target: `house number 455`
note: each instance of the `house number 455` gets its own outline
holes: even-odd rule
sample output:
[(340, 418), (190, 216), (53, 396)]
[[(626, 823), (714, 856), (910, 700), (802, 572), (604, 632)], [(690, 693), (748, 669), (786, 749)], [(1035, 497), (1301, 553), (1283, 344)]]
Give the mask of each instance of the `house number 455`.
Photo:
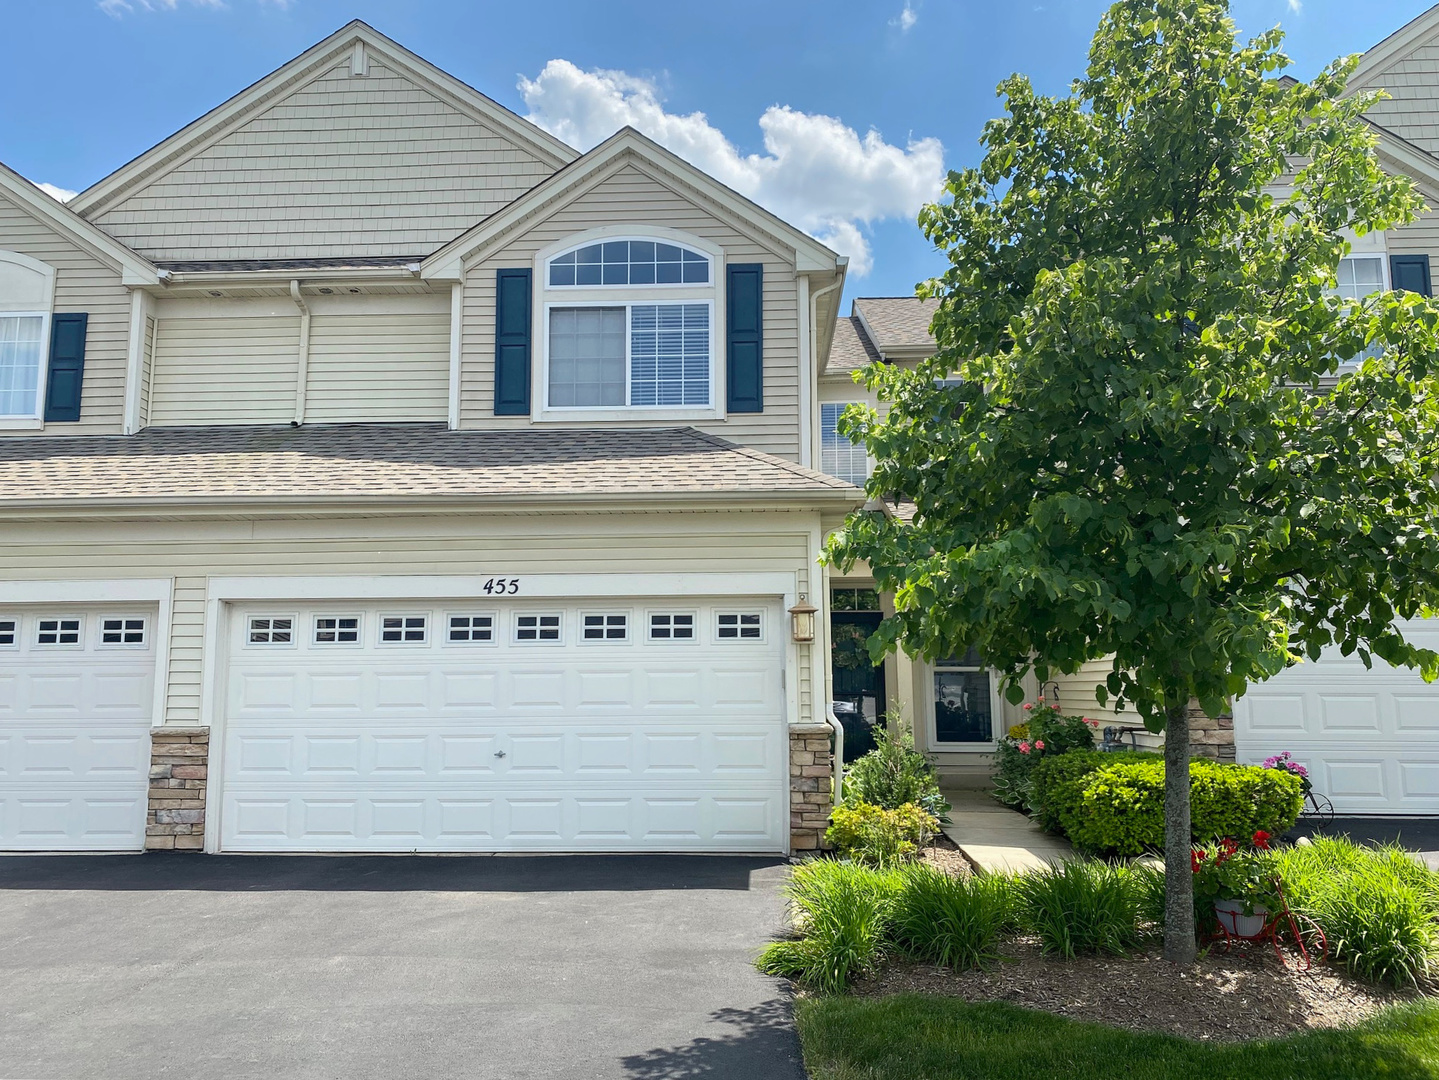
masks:
[(520, 590), (520, 578), (492, 578), (486, 580), (481, 587), (483, 592), (487, 595), (516, 595)]

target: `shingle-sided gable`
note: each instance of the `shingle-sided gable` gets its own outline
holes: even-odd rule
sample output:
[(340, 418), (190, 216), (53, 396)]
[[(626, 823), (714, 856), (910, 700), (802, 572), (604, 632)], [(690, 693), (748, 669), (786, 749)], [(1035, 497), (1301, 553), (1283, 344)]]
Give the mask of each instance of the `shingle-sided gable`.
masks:
[(163, 260), (426, 255), (550, 175), (554, 169), (498, 130), (483, 124), (376, 57), (365, 77), (354, 77), (347, 57), (244, 122), (237, 128), (94, 216), (95, 223), (140, 251)]
[(1391, 96), (1377, 104), (1366, 114), (1377, 124), (1431, 154), (1439, 154), (1439, 10), (1431, 9), (1367, 52), (1351, 83), (1351, 90), (1383, 89)]

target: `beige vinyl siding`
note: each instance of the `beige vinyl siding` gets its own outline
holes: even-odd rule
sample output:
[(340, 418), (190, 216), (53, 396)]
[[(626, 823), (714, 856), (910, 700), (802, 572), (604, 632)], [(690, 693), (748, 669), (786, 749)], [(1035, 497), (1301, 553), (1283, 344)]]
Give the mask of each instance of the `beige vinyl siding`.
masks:
[(552, 171), (518, 144), (452, 106), (374, 57), (367, 77), (352, 77), (348, 58), (283, 97), (228, 134), (96, 215), (96, 223), (144, 254), (170, 260), (405, 255), (423, 256), (443, 245), (544, 179)]
[(444, 421), (448, 415), (450, 317), (447, 306), (440, 311), (373, 315), (353, 314), (313, 315), (311, 319), (305, 418), (310, 423), (421, 421)]
[[(1430, 208), (1424, 212), (1412, 223), (1386, 232), (1385, 244), (1389, 254), (1422, 254), (1431, 256), (1433, 274), (1439, 277), (1439, 208), (1439, 188), (1420, 182), (1419, 192)], [(1402, 173), (1402, 168), (1398, 164), (1380, 157), (1385, 169), (1392, 173)]]
[(2, 436), (118, 434), (122, 431), (131, 303), (128, 290), (121, 285), (120, 274), (64, 234), (0, 194), (0, 249), (20, 252), (56, 268), (54, 312), (88, 312), (85, 361), (79, 422), (51, 424), (42, 429), (0, 431)]
[(1362, 84), (1356, 84), (1355, 89), (1384, 89), (1391, 98), (1378, 102), (1365, 113), (1375, 123), (1432, 154), (1439, 153), (1439, 41), (1433, 35), (1368, 76)]
[[(567, 237), (594, 228), (613, 225), (631, 226), (642, 236), (646, 225), (658, 225), (696, 235), (722, 247), (729, 263), (762, 263), (764, 267), (764, 412), (757, 414), (737, 414), (723, 420), (696, 420), (692, 426), (743, 445), (799, 460), (799, 353), (797, 280), (793, 263), (771, 251), (727, 220), (629, 163), (551, 215), (533, 223), (494, 254), (467, 270), (464, 293), (460, 427), (465, 428), (517, 427), (531, 423), (527, 418), (493, 416), (495, 272), (501, 267), (532, 267), (536, 251)], [(647, 420), (640, 414), (621, 423), (627, 427), (674, 427), (675, 420)], [(723, 403), (723, 362), (713, 393)], [(715, 312), (721, 326), (718, 339), (723, 350), (723, 311)], [(543, 362), (537, 342), (533, 363)]]
[(150, 424), (157, 426), (288, 423), (294, 418), (298, 370), (299, 312), (293, 316), (177, 318), (162, 317), (157, 326), (150, 395)]
[[(809, 541), (817, 516), (807, 512), (729, 512), (724, 513), (511, 515), (483, 514), (420, 517), (279, 519), (153, 522), (16, 522), (0, 534), (0, 576), (10, 580), (93, 579), (175, 577), (172, 637), (165, 718), (168, 723), (210, 722), (201, 712), (208, 577), (215, 576), (438, 575), (521, 575), (545, 573), (612, 573), (765, 572), (807, 574), (815, 556)], [(811, 716), (810, 645), (798, 645), (802, 720)]]

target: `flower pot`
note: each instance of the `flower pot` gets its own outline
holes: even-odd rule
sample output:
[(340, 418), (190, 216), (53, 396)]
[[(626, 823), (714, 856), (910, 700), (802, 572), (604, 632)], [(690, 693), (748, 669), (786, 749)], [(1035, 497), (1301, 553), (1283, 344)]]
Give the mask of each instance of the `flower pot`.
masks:
[(1215, 904), (1216, 915), (1221, 926), (1231, 935), (1242, 938), (1255, 938), (1262, 934), (1267, 923), (1269, 912), (1266, 906), (1256, 904), (1253, 908), (1253, 914), (1248, 915), (1244, 914), (1244, 902), (1237, 900), (1217, 900)]

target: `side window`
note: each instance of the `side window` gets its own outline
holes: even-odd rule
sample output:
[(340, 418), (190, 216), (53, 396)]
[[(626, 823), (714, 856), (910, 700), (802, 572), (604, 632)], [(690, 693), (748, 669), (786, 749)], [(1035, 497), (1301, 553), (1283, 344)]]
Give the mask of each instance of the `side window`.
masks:
[(839, 418), (850, 403), (822, 403), (821, 408), (821, 471), (862, 488), (869, 476), (870, 465), (866, 449), (863, 444), (855, 444), (837, 431)]

